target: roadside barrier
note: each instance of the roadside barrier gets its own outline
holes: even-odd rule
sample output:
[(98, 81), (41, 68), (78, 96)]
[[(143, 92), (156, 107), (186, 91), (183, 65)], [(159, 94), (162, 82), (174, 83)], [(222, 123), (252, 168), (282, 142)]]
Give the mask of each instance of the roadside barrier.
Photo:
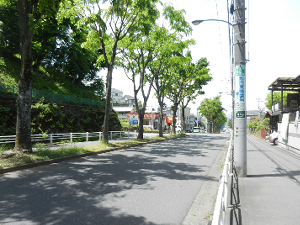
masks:
[[(230, 219), (232, 222), (235, 218), (236, 224), (241, 224), (239, 221), (239, 215), (240, 209), (237, 208), (240, 203), (238, 184), (238, 177), (234, 166), (233, 151), (233, 134), (231, 134), (231, 138), (225, 160), (223, 171), (220, 180), (220, 184), (215, 205), (213, 216), (212, 225), (224, 225), (225, 223), (226, 213), (229, 207), (231, 208), (230, 213)], [(228, 203), (228, 198), (230, 200)]]
[[(94, 138), (99, 140), (100, 142), (102, 139), (103, 132), (87, 132), (83, 133), (66, 133), (46, 134), (31, 134), (32, 142), (49, 142), (50, 146), (56, 141), (68, 140), (71, 143), (73, 143), (74, 139), (85, 139), (85, 141), (89, 141), (90, 138)], [(110, 139), (116, 138), (120, 138), (124, 135), (125, 137), (129, 138), (129, 132), (127, 131), (110, 131), (108, 132)], [(16, 135), (9, 135), (7, 136), (0, 136), (0, 144), (4, 144), (15, 143), (15, 141)]]

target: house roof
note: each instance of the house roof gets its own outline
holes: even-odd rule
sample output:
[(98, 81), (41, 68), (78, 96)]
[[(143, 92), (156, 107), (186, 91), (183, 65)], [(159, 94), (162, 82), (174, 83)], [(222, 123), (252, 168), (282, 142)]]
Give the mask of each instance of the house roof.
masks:
[(133, 97), (129, 95), (125, 95), (124, 97), (130, 100), (134, 100), (134, 97)]
[(300, 75), (296, 76), (298, 77), (279, 77), (273, 82), (268, 86), (268, 90), (279, 91), (283, 90), (284, 91), (300, 91)]
[(132, 105), (131, 107), (124, 107), (118, 106), (114, 106), (113, 109), (114, 111), (119, 112), (131, 112), (133, 109)]

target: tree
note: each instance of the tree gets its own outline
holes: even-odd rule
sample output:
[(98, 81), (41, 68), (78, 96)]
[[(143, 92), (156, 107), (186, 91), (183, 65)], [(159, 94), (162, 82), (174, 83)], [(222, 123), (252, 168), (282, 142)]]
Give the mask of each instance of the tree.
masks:
[[(206, 58), (200, 58), (196, 63), (196, 64), (191, 63), (188, 65), (186, 69), (189, 74), (189, 77), (191, 77), (191, 81), (187, 84), (187, 88), (185, 90), (184, 88), (183, 98), (181, 102), (182, 118), (183, 118), (182, 122), (184, 122), (185, 115), (185, 109), (192, 100), (196, 99), (197, 96), (204, 94), (203, 90), (202, 92), (202, 87), (208, 83), (212, 78), (210, 74), (209, 73), (209, 63)], [(181, 127), (185, 128), (183, 123)]]
[(32, 80), (32, 61), (33, 63), (32, 54), (32, 43), (35, 26), (36, 22), (44, 16), (51, 11), (57, 12), (59, 3), (61, 1), (49, 0), (19, 0), (18, 4), (19, 24), (20, 36), (21, 69), (19, 83), (19, 92), (17, 100), (17, 113), (16, 132), (15, 151), (27, 151), (32, 152), (31, 133), (30, 123), (31, 121), (31, 102)]
[(220, 96), (217, 96), (216, 98), (210, 99), (207, 98), (203, 100), (198, 108), (199, 111), (202, 116), (206, 117), (207, 121), (207, 131), (210, 132), (218, 132), (220, 127), (222, 126), (226, 123), (227, 119), (224, 112), (223, 113), (224, 109), (220, 100)]
[[(173, 104), (173, 132), (175, 132), (175, 126), (176, 122), (175, 119), (179, 105), (182, 104), (182, 112), (190, 101), (194, 99), (199, 95), (204, 93), (202, 90), (202, 86), (205, 85), (212, 79), (209, 73), (208, 74), (209, 70), (204, 66), (197, 65), (203, 62), (201, 61), (206, 61), (206, 59), (201, 59), (195, 64), (193, 64), (190, 52), (186, 52), (186, 56), (180, 56), (178, 63), (174, 65), (172, 73), (172, 81), (171, 85), (167, 87), (167, 95)], [(184, 112), (182, 114), (184, 117)]]
[[(127, 44), (120, 50), (122, 51), (123, 59), (121, 63), (120, 63), (123, 67), (127, 77), (132, 81), (134, 88), (134, 94), (135, 104), (136, 110), (139, 116), (139, 120), (138, 139), (143, 140), (143, 123), (145, 111), (148, 99), (150, 95), (153, 81), (154, 77), (147, 73), (147, 67), (150, 62), (153, 58), (153, 50), (155, 47), (155, 41), (151, 38), (154, 33), (150, 33), (150, 37), (145, 36), (139, 37), (140, 41), (136, 40), (132, 42), (131, 38), (127, 39), (130, 43), (124, 42)], [(137, 95), (141, 92), (143, 100), (142, 103), (142, 108), (138, 103), (138, 99)], [(146, 90), (146, 83), (149, 83), (148, 90)]]
[(156, 56), (157, 54), (156, 60), (152, 60), (152, 61), (149, 65), (149, 69), (154, 77), (154, 81), (153, 85), (160, 108), (159, 131), (159, 136), (162, 137), (163, 135), (163, 127), (162, 125), (163, 117), (164, 99), (166, 95), (166, 91), (167, 87), (171, 85), (171, 82), (169, 70), (173, 63), (177, 64), (176, 63), (178, 56), (181, 56), (181, 52), (188, 48), (189, 45), (194, 43), (194, 40), (190, 40), (182, 41), (183, 35), (189, 35), (192, 30), (190, 26), (186, 21), (184, 17), (185, 10), (175, 10), (171, 4), (165, 4), (164, 7), (164, 18), (167, 20), (169, 31), (164, 27), (158, 27), (156, 31), (161, 40), (161, 43), (157, 49)]
[(103, 142), (108, 143), (108, 125), (110, 110), (111, 93), (113, 68), (114, 68), (117, 57), (118, 44), (127, 36), (131, 36), (138, 35), (140, 31), (146, 32), (155, 21), (158, 15), (158, 12), (155, 4), (158, 0), (118, 0), (102, 1), (109, 5), (103, 5), (101, 0), (91, 0), (89, 1), (84, 1), (85, 5), (76, 4), (75, 6), (72, 1), (68, 1), (62, 13), (66, 17), (73, 17), (76, 15), (81, 14), (81, 19), (77, 24), (80, 26), (88, 26), (91, 30), (87, 37), (87, 41), (83, 46), (86, 48), (94, 50), (98, 50), (99, 54), (98, 59), (98, 63), (104, 63), (107, 69), (106, 82), (106, 100), (103, 133)]

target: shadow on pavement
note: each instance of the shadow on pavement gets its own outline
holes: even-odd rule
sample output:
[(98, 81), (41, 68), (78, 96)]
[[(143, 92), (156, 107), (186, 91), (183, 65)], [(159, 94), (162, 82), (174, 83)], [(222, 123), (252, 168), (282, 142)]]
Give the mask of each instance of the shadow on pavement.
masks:
[[(211, 137), (203, 135), (200, 142), (188, 137), (188, 145), (184, 146), (180, 145), (180, 139), (153, 144), (142, 147), (92, 156), (22, 171), (0, 175), (0, 224), (33, 224), (37, 225), (52, 224), (124, 224), (136, 225), (135, 224), (151, 225), (156, 223), (147, 221), (144, 216), (134, 216), (122, 209), (122, 205), (118, 206), (113, 202), (123, 198), (128, 195), (127, 190), (135, 188), (135, 196), (131, 196), (132, 201), (145, 201), (138, 197), (139, 191), (151, 190), (157, 179), (180, 180), (203, 180), (211, 178), (202, 175), (204, 171), (210, 169), (205, 166), (195, 162), (195, 155), (205, 160)], [(183, 164), (182, 157), (186, 158)], [(107, 199), (112, 204), (107, 204)], [(228, 137), (217, 137), (222, 139)], [(209, 149), (210, 152), (216, 149)]]

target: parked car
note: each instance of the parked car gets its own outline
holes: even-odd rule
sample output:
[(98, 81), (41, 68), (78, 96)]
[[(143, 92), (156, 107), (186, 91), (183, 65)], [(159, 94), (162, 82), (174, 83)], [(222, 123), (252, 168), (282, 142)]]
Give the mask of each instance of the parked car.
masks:
[(278, 145), (278, 133), (274, 131), (271, 135), (270, 133), (269, 140), (269, 141), (275, 145)]
[(192, 133), (192, 130), (190, 129), (186, 129), (185, 132), (188, 133)]
[(194, 133), (200, 133), (200, 128), (198, 127), (194, 127), (193, 132)]

